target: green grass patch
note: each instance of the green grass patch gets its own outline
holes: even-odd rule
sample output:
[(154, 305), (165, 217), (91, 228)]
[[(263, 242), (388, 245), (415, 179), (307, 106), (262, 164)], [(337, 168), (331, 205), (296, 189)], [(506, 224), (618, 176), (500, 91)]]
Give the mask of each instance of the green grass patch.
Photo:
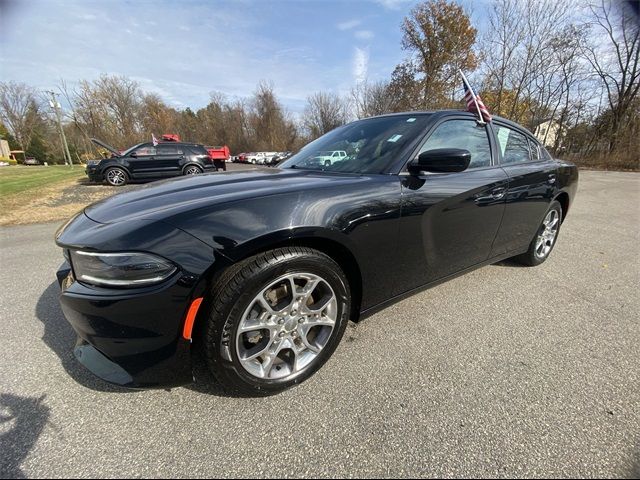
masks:
[(35, 191), (43, 187), (70, 180), (83, 178), (85, 175), (83, 166), (77, 165), (72, 168), (68, 166), (16, 166), (0, 167), (0, 200), (10, 195), (31, 191)]

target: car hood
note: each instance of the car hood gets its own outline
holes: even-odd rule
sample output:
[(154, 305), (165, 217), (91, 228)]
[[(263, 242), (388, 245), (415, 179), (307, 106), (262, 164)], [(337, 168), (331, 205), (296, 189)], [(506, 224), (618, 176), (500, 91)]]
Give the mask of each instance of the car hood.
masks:
[(117, 156), (121, 156), (120, 152), (113, 147), (100, 140), (95, 138), (91, 138), (91, 141), (97, 145), (102, 147), (106, 149), (112, 153)]
[(145, 219), (166, 220), (173, 216), (226, 203), (233, 203), (271, 195), (288, 194), (329, 186), (344, 185), (364, 181), (359, 175), (340, 174), (289, 169), (258, 169), (236, 172), (203, 174), (149, 184), (133, 191), (121, 193), (87, 207), (84, 214), (98, 223), (111, 223), (134, 219)]

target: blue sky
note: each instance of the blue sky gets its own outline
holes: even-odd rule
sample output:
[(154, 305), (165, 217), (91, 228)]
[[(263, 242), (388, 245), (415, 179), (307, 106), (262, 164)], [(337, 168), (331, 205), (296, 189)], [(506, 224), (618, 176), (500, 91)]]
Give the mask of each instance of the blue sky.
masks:
[[(345, 93), (359, 80), (366, 78), (372, 81), (388, 78), (395, 65), (402, 60), (400, 24), (416, 0), (335, 0), (135, 1), (123, 0), (47, 1), (10, 0), (4, 4), (0, 29), (0, 79), (21, 81), (46, 90), (55, 87), (64, 78), (72, 87), (78, 79), (94, 79), (102, 73), (125, 75), (138, 81), (145, 91), (158, 93), (165, 101), (179, 108), (205, 106), (212, 91), (219, 91), (233, 98), (248, 97), (261, 79), (271, 81), (284, 105), (294, 113), (302, 111), (308, 94), (321, 90)], [(486, 16), (480, 7), (487, 3), (468, 0), (467, 4), (476, 23)]]

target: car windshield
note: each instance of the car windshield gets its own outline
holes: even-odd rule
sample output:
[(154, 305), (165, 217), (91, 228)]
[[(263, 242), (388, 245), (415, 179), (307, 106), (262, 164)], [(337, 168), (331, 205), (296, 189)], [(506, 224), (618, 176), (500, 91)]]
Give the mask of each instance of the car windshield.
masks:
[[(381, 173), (396, 159), (398, 154), (423, 131), (429, 118), (428, 114), (405, 114), (373, 118), (357, 121), (338, 128), (328, 133), (307, 145), (296, 154), (281, 164), (279, 168), (290, 168), (349, 173)], [(327, 157), (332, 155), (336, 151), (341, 152), (341, 158), (333, 160)], [(346, 153), (345, 157), (342, 152)]]

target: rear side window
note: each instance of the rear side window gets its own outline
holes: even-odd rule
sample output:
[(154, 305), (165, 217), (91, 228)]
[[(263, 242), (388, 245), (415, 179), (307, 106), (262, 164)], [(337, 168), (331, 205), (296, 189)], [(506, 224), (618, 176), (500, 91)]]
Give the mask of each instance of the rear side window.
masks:
[(549, 152), (543, 147), (541, 146), (539, 147), (541, 159), (547, 161), (551, 161), (554, 159), (553, 158)]
[(422, 153), (429, 150), (447, 148), (455, 148), (468, 150), (471, 154), (470, 168), (486, 167), (491, 165), (491, 150), (489, 142), (488, 134), (485, 126), (478, 126), (475, 120), (460, 120), (448, 120), (438, 126), (423, 145), (419, 153)]
[(533, 140), (529, 139), (528, 138), (529, 142), (530, 152), (532, 161), (537, 161), (540, 159), (540, 155), (538, 146)]
[(528, 140), (526, 136), (514, 130), (504, 126), (496, 125), (496, 135), (501, 153), (502, 153), (502, 164), (505, 165), (523, 163), (531, 160)]
[(182, 149), (174, 145), (159, 145), (157, 148), (158, 155), (172, 155), (183, 154)]
[(191, 146), (190, 149), (192, 152), (193, 153), (197, 155), (208, 155), (208, 151), (202, 146)]

